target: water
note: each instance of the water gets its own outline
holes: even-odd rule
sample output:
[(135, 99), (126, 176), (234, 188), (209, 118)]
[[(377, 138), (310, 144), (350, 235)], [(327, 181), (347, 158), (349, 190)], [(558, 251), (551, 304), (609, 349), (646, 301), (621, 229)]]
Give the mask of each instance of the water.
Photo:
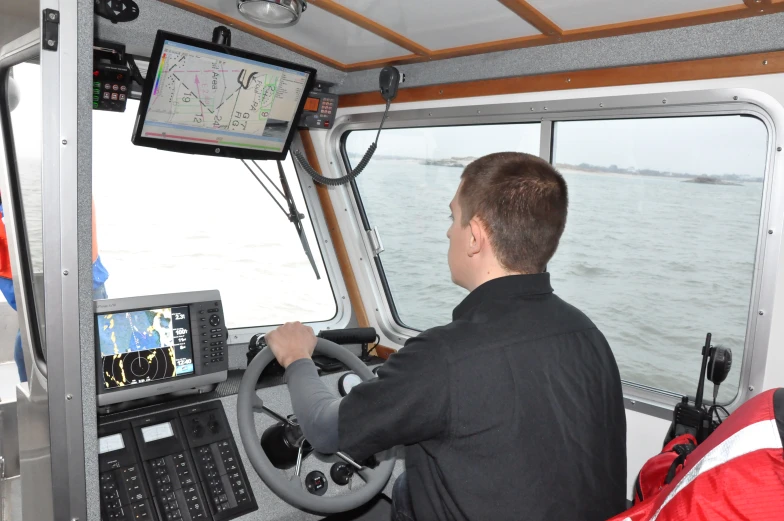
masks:
[[(548, 267), (556, 294), (584, 311), (604, 333), (614, 351), (623, 379), (677, 392), (695, 394), (701, 350), (707, 332), (713, 333), (713, 343), (732, 348), (736, 362), (721, 392), (722, 399), (731, 399), (737, 390), (748, 316), (760, 211), (762, 183), (747, 183), (740, 186), (704, 185), (668, 178), (562, 171), (570, 190), (570, 210), (567, 227), (558, 251)], [(371, 225), (378, 226), (386, 251), (380, 255), (402, 323), (421, 330), (451, 321), (451, 311), (467, 293), (451, 283), (447, 262), (448, 205), (459, 183), (460, 168), (421, 165), (415, 160), (378, 160), (372, 171), (357, 178)]]

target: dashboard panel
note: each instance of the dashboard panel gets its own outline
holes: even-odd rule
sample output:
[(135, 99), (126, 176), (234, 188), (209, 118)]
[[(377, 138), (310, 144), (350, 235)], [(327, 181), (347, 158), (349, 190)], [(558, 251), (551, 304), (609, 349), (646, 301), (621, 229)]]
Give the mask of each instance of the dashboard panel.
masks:
[[(199, 469), (198, 446), (193, 447), (193, 433), (189, 434), (185, 430), (194, 423), (188, 412), (208, 415), (201, 421), (205, 433), (209, 432), (209, 411), (219, 408), (225, 417), (225, 424), (236, 451), (248, 488), (257, 508), (242, 512), (237, 510), (228, 513), (234, 517), (205, 517), (218, 521), (237, 519), (245, 521), (301, 521), (322, 519), (322, 516), (304, 512), (286, 503), (271, 491), (263, 482), (252, 467), (240, 442), (236, 411), (237, 399), (235, 394), (179, 408), (174, 401), (170, 409), (163, 411), (158, 410), (152, 415), (136, 414), (130, 411), (123, 414), (121, 421), (100, 423), (99, 432), (102, 445), (116, 443), (116, 439), (104, 439), (109, 435), (124, 431), (123, 442), (127, 448), (130, 444), (141, 454), (137, 446), (125, 442), (126, 437), (143, 436), (141, 429), (147, 427), (155, 427), (146, 433), (151, 439), (162, 436), (156, 443), (171, 439), (167, 427), (158, 427), (175, 417), (179, 423), (172, 422), (172, 433), (179, 442), (189, 447), (185, 459), (190, 472), (195, 470), (197, 482), (201, 484), (199, 499), (210, 507), (211, 490), (206, 487)], [(314, 452), (303, 460), (301, 474), (303, 478), (314, 472), (320, 472), (325, 478), (324, 496), (344, 495), (364, 484), (361, 478), (355, 476), (345, 485), (338, 485), (330, 474), (331, 467), (342, 460), (333, 455), (324, 455)], [(258, 394), (271, 409), (284, 416), (292, 414), (292, 410), (288, 390), (284, 384), (257, 390)], [(141, 502), (146, 501), (154, 513), (162, 504), (156, 491), (157, 482), (147, 479), (142, 487), (147, 493)], [(266, 429), (275, 425), (278, 421), (266, 414), (255, 414), (256, 433), (261, 437)], [(384, 489), (384, 494), (390, 498), (392, 484), (404, 469), (401, 451), (397, 456), (392, 478)], [(348, 372), (344, 372), (321, 376), (328, 388), (338, 396), (338, 381)], [(160, 457), (146, 458), (140, 455), (145, 464), (155, 460), (160, 461)], [(292, 477), (294, 469), (280, 471), (282, 475)], [(158, 469), (150, 465), (142, 467), (145, 472)], [(168, 461), (164, 455), (166, 469), (171, 476), (171, 469)], [(182, 452), (170, 448), (172, 458)], [(106, 471), (101, 454), (101, 476)], [(153, 517), (151, 521), (165, 521), (166, 517)], [(208, 446), (213, 443), (206, 435), (203, 439)], [(181, 498), (175, 490), (175, 496), (179, 505)], [(211, 510), (209, 515), (222, 514)], [(217, 451), (211, 450), (214, 459)], [(182, 418), (191, 418), (184, 422)]]

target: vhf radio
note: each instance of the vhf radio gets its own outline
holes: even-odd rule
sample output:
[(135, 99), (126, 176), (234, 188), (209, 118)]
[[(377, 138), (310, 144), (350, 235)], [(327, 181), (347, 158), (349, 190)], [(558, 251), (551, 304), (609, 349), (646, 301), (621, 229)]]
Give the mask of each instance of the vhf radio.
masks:
[(130, 92), (131, 70), (126, 64), (125, 46), (117, 43), (103, 41), (95, 39), (93, 50), (93, 109), (120, 112), (125, 112), (127, 99)]
[(672, 423), (665, 439), (664, 445), (676, 437), (683, 434), (692, 434), (700, 444), (712, 433), (716, 426), (713, 421), (711, 412), (706, 410), (703, 404), (705, 378), (714, 383), (713, 404), (715, 408), (720, 384), (726, 380), (732, 365), (732, 353), (730, 349), (719, 346), (711, 346), (711, 333), (708, 332), (702, 352), (702, 361), (697, 392), (693, 405), (687, 396), (682, 396), (682, 401), (675, 406)]

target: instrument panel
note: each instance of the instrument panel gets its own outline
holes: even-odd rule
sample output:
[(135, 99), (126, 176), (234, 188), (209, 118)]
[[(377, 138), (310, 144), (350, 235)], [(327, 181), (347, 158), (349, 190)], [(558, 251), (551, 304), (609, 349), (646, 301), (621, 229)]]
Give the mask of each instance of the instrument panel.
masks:
[(134, 420), (99, 426), (99, 464), (102, 519), (108, 521), (226, 521), (256, 510), (257, 505), (221, 402), (213, 401), (146, 416)]

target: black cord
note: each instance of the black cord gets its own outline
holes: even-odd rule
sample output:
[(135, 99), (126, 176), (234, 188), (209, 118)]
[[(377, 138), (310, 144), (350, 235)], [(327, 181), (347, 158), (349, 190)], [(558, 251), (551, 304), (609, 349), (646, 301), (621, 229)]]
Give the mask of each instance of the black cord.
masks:
[(307, 159), (301, 151), (296, 151), (292, 153), (303, 168), (315, 182), (329, 186), (342, 186), (354, 180), (366, 167), (369, 163), (377, 147), (379, 137), (388, 113), (391, 101), (387, 100), (386, 107), (377, 134), (375, 141), (371, 144), (367, 151), (355, 169), (348, 174), (339, 178), (329, 178), (322, 175), (315, 170), (309, 163)]

